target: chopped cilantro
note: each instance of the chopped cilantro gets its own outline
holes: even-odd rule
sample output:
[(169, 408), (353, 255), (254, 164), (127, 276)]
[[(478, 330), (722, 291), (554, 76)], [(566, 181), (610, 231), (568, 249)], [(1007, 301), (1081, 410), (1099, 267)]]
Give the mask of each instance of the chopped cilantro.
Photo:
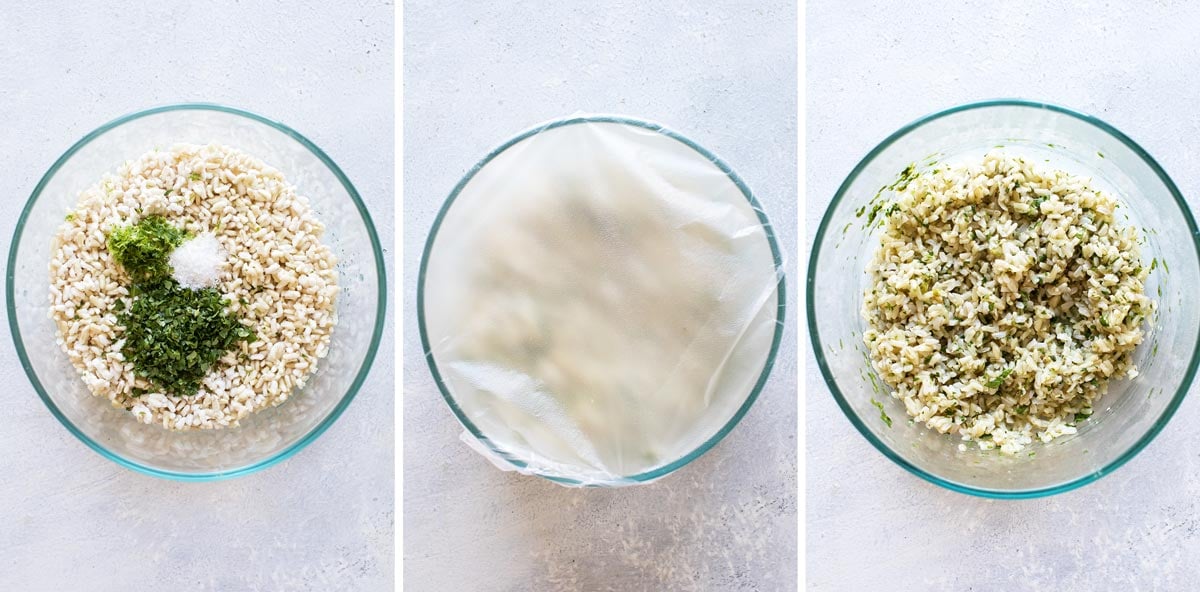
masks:
[(883, 205), (882, 203), (876, 203), (872, 208), (868, 214), (867, 225), (869, 226), (873, 223), (877, 216)]
[(888, 416), (884, 410), (883, 404), (879, 401), (874, 398), (871, 398), (871, 403), (879, 410), (881, 419), (890, 429), (892, 426), (892, 419)]
[(1041, 204), (1045, 202), (1047, 198), (1045, 197), (1037, 197), (1031, 201), (1031, 214), (1040, 214), (1040, 208)]
[(997, 389), (1002, 385), (1007, 377), (1011, 374), (1013, 370), (1011, 367), (1003, 371), (995, 378), (985, 383), (985, 386), (992, 389)]
[(131, 307), (118, 315), (118, 320), (125, 328), (125, 342), (121, 353), (133, 364), (135, 375), (149, 381), (164, 392), (184, 396), (195, 396), (212, 365), (238, 342), (255, 340), (255, 331), (242, 325), (236, 317), (226, 313), (224, 300), (216, 288), (194, 290), (182, 287), (169, 277), (150, 282), (135, 284), (132, 291), (134, 299)]
[[(150, 215), (132, 225), (116, 228), (107, 237), (108, 250), (134, 281), (130, 289), (131, 304), (120, 298), (112, 305), (118, 321), (124, 327), (125, 339), (121, 352), (133, 366), (135, 375), (151, 383), (162, 392), (185, 396), (195, 395), (210, 367), (238, 342), (255, 340), (255, 333), (226, 312), (226, 304), (217, 288), (194, 290), (181, 287), (171, 276), (170, 253), (188, 238), (188, 233), (171, 225), (162, 216)], [(135, 396), (146, 393), (144, 389), (132, 391)]]

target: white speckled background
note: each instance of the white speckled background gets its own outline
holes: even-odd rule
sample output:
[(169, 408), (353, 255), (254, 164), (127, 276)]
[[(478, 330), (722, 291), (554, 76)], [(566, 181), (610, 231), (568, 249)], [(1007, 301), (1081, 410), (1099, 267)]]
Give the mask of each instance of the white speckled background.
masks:
[(421, 591), (491, 592), (786, 591), (796, 589), (796, 283), (788, 272), (788, 325), (774, 371), (760, 399), (728, 438), (692, 464), (652, 485), (614, 490), (570, 490), (543, 480), (499, 471), (458, 439), (462, 429), (440, 396), (422, 356), (415, 316), (416, 274), (426, 235), (442, 202), (462, 175), (491, 149), (534, 123), (580, 111), (622, 113), (663, 122), (715, 152), (740, 174), (763, 203), (778, 232), (791, 269), (795, 263), (796, 177), (796, 6), (792, 1), (750, 2), (607, 2), (602, 6), (571, 2), (454, 3), (414, 0), (405, 3), (404, 420), (405, 424), (404, 567), (406, 588)]
[[(1096, 115), (1130, 135), (1158, 160), (1197, 209), (1200, 186), (1200, 40), (1196, 32), (1200, 7), (1183, 1), (1003, 3), (923, 1), (918, 10), (888, 2), (812, 2), (807, 12), (807, 229), (810, 240), (838, 185), (864, 154), (895, 129), (929, 112), (976, 99), (1022, 97), (1057, 103)], [(1200, 571), (1200, 403), (1194, 390), (1164, 431), (1140, 455), (1114, 473), (1082, 489), (1046, 499), (1013, 502), (987, 501), (946, 491), (912, 476), (873, 449), (836, 407), (807, 348), (807, 576), (811, 590), (1194, 590)]]
[[(375, 366), (355, 401), (324, 435), (287, 462), (250, 476), (217, 483), (177, 483), (140, 475), (107, 461), (76, 440), (50, 415), (23, 374), (5, 328), (0, 354), (2, 479), (0, 483), (0, 591), (242, 590), (392, 590), (394, 525), (393, 334), (389, 319)], [(181, 101), (221, 102), (262, 113), (292, 126), (325, 150), (343, 169), (365, 199), (386, 248), (393, 244), (393, 120), (394, 9), (390, 2), (278, 2), (156, 3), (135, 7), (126, 3), (15, 3), (0, 9), (0, 156), (0, 232), (6, 253), (17, 215), (43, 173), (73, 142), (104, 122), (140, 108)], [(389, 247), (388, 274), (395, 278)]]

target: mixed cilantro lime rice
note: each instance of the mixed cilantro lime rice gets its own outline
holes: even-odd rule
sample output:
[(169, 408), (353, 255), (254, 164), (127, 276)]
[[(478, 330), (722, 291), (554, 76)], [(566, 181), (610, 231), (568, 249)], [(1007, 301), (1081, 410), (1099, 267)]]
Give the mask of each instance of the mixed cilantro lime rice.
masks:
[(986, 449), (995, 448), (1014, 454), (1036, 439), (1045, 442), (1076, 431), (1077, 423), (1088, 418), (1111, 380), (1138, 374), (1131, 355), (1143, 338), (1142, 323), (1155, 311), (1155, 303), (1143, 293), (1149, 268), (1142, 262), (1137, 228), (1116, 220), (1117, 199), (1093, 188), (1087, 180), (1000, 153), (990, 153), (980, 162), (937, 170), (907, 179), (892, 205), (882, 210), (882, 234), (878, 251), (868, 270), (873, 283), (864, 296), (863, 313), (869, 328), (863, 333), (872, 365), (913, 419), (941, 433), (955, 434)]

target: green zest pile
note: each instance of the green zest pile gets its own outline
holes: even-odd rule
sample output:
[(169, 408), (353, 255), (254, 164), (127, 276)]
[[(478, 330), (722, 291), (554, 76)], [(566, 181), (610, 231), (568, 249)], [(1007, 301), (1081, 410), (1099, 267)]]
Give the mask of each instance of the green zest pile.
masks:
[[(187, 233), (172, 226), (161, 216), (150, 215), (133, 225), (114, 230), (107, 239), (108, 249), (133, 280), (131, 291), (132, 305), (126, 309), (123, 301), (117, 301), (118, 320), (125, 328), (125, 343), (121, 352), (134, 366), (135, 374), (167, 393), (183, 396), (194, 396), (198, 391), (204, 377), (216, 362), (239, 342), (255, 340), (254, 332), (225, 311), (225, 303), (220, 292), (214, 288), (195, 290), (182, 287), (171, 277), (170, 253), (188, 238)], [(145, 394), (144, 390), (134, 389), (134, 395)]]
[(108, 236), (107, 245), (110, 252), (118, 262), (136, 283), (169, 276), (172, 271), (168, 260), (172, 251), (190, 237), (185, 231), (175, 228), (160, 215), (152, 215), (144, 218), (136, 224), (115, 229)]

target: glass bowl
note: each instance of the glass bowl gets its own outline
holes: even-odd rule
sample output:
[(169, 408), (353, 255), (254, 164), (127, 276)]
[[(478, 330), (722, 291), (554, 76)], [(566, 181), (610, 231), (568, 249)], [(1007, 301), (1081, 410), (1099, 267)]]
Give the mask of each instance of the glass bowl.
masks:
[[(9, 322), (15, 347), (31, 383), (50, 411), (70, 432), (101, 455), (125, 467), (155, 476), (181, 480), (212, 480), (248, 474), (287, 459), (324, 432), (350, 403), (369, 371), (382, 333), (385, 305), (384, 261), (373, 223), (355, 188), (332, 160), (309, 140), (282, 124), (245, 111), (211, 104), (180, 104), (144, 110), (107, 123), (70, 147), (52, 166), (37, 185), (19, 217), (9, 253), (6, 281)], [(154, 148), (182, 142), (202, 144), (216, 142), (240, 149), (276, 168), (308, 198), (316, 215), (327, 226), (323, 239), (338, 258), (340, 293), (336, 304), (338, 322), (331, 336), (330, 351), (304, 389), (282, 404), (250, 415), (234, 428), (178, 432), (137, 422), (129, 412), (113, 407), (107, 399), (91, 395), (57, 343), (56, 325), (49, 317), (49, 262), (52, 239), (65, 214), (74, 208), (79, 193), (125, 161), (136, 158)]]
[[(995, 498), (1025, 498), (1056, 494), (1087, 484), (1118, 468), (1145, 447), (1171, 418), (1193, 381), (1200, 349), (1200, 311), (1190, 290), (1200, 283), (1200, 246), (1195, 222), (1179, 190), (1153, 158), (1123, 133), (1098, 119), (1057, 106), (1019, 100), (997, 100), (964, 105), (929, 115), (898, 130), (866, 155), (838, 189), (817, 230), (807, 274), (807, 309), (810, 335), (817, 363), (838, 405), (863, 436), (884, 455), (921, 478), (955, 491)], [(1096, 401), (1094, 415), (1080, 423), (1076, 434), (1033, 445), (1014, 455), (968, 447), (961, 451), (959, 436), (942, 435), (909, 421), (902, 404), (872, 372), (863, 342), (862, 298), (869, 281), (865, 269), (878, 247), (879, 227), (866, 231), (861, 214), (880, 189), (892, 183), (909, 164), (923, 170), (938, 161), (983, 157), (991, 149), (1017, 153), (1094, 180), (1095, 185), (1118, 197), (1131, 223), (1146, 229), (1142, 255), (1147, 266), (1154, 257), (1161, 263), (1146, 282), (1147, 293), (1158, 300), (1158, 313), (1144, 325), (1147, 334), (1133, 356), (1141, 375), (1110, 383), (1108, 392)]]
[[(621, 116), (587, 115), (551, 121), (521, 133), (484, 157), (455, 187), (438, 213), (426, 243), (419, 271), (417, 300), (419, 329), (426, 360), (440, 392), (466, 431), (462, 439), (502, 468), (542, 477), (561, 484), (610, 487), (646, 483), (671, 473), (708, 451), (730, 432), (752, 405), (771, 371), (782, 333), (785, 304), (782, 258), (767, 216), (744, 182), (720, 159), (685, 137), (656, 124)], [(531, 393), (528, 386), (508, 389), (509, 376), (527, 376), (526, 371), (514, 367), (492, 372), (482, 386), (477, 374), (466, 373), (455, 352), (463, 341), (458, 331), (459, 315), (446, 312), (441, 304), (461, 299), (456, 287), (462, 284), (462, 253), (476, 253), (459, 243), (475, 244), (475, 237), (496, 235), (501, 229), (487, 226), (501, 218), (498, 212), (521, 209), (520, 197), (551, 186), (550, 193), (574, 191), (579, 179), (563, 180), (577, 173), (595, 182), (589, 193), (616, 201), (615, 186), (632, 195), (637, 187), (653, 187), (646, 200), (673, 203), (674, 198), (698, 210), (719, 209), (728, 220), (748, 225), (740, 228), (741, 241), (753, 242), (751, 268), (764, 270), (762, 292), (738, 339), (749, 344), (727, 353), (726, 368), (737, 368), (714, 376), (713, 382), (738, 385), (725, 395), (713, 395), (696, 417), (680, 410), (676, 417), (687, 417), (668, 431), (677, 437), (654, 463), (634, 469), (586, 470), (554, 457), (535, 430), (519, 431), (511, 420), (565, 424), (550, 403), (514, 411), (507, 403)], [(579, 267), (556, 267), (555, 274), (567, 283), (593, 284), (588, 279), (620, 282), (620, 274), (607, 271), (598, 255), (593, 267), (579, 275)], [(603, 420), (615, 422), (638, 415), (638, 409), (623, 403)], [(624, 301), (635, 314), (645, 314), (645, 300), (631, 295)], [(673, 220), (671, 210), (656, 202), (651, 207), (660, 220)], [(587, 347), (575, 347), (570, 356), (588, 356)], [(615, 228), (622, 223), (606, 217), (600, 224)], [(579, 218), (591, 216), (586, 209), (580, 209)], [(531, 380), (542, 380), (542, 376), (530, 371)], [(534, 243), (543, 248), (555, 248), (551, 243)], [(731, 271), (726, 280), (742, 277)], [(564, 302), (574, 303), (573, 296), (564, 296)], [(496, 367), (487, 361), (474, 365)], [(495, 322), (508, 321), (501, 313)], [(580, 398), (592, 393), (571, 393)], [(625, 254), (636, 262), (639, 255)]]

